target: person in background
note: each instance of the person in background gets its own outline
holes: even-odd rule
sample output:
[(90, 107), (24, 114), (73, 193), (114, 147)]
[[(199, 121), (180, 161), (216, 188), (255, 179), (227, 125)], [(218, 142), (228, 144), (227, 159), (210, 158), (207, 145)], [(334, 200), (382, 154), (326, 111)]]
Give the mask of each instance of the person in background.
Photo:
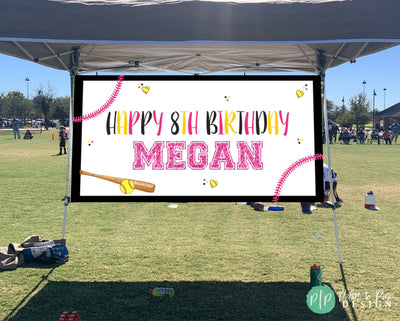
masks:
[(389, 144), (391, 145), (391, 133), (389, 131), (385, 130), (383, 134), (383, 138), (385, 141), (386, 145)]
[(339, 131), (339, 129), (338, 125), (334, 122), (333, 121), (332, 128), (332, 139), (333, 137), (332, 142), (334, 139), (335, 144), (337, 140), (337, 135)]
[(395, 144), (397, 144), (397, 142), (399, 135), (400, 129), (400, 125), (395, 121), (390, 127), (390, 128), (392, 131), (392, 133)]
[(59, 146), (60, 150), (58, 155), (62, 155), (62, 149), (64, 149), (64, 154), (66, 154), (66, 140), (68, 140), (68, 136), (66, 131), (64, 127), (60, 127), (59, 138), (60, 142)]
[(330, 121), (328, 121), (328, 131), (329, 139), (329, 143), (332, 144), (333, 133), (332, 130), (332, 122)]
[(13, 117), (12, 126), (14, 137), (15, 140), (18, 135), (18, 139), (20, 139), (21, 138), (19, 128), (19, 123), (15, 116)]
[(365, 142), (365, 133), (363, 129), (360, 129), (357, 133), (357, 137), (358, 139), (360, 144), (364, 144)]
[(33, 137), (33, 136), (30, 131), (31, 130), (26, 130), (24, 137), (24, 139), (32, 139)]
[(342, 133), (342, 138), (343, 144), (350, 144), (351, 135), (348, 130), (349, 129), (345, 128), (344, 129)]
[(380, 122), (376, 122), (375, 127), (375, 131), (376, 129), (377, 133), (379, 133), (381, 129), (381, 127), (379, 123)]

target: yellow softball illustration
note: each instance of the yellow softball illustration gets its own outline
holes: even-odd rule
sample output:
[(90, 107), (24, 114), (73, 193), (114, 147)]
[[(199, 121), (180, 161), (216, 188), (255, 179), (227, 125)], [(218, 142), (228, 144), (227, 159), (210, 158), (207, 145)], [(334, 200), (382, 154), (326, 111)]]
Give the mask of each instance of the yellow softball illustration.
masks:
[(133, 181), (129, 179), (126, 179), (120, 183), (120, 187), (121, 191), (125, 194), (129, 194), (133, 192), (135, 186), (134, 185)]

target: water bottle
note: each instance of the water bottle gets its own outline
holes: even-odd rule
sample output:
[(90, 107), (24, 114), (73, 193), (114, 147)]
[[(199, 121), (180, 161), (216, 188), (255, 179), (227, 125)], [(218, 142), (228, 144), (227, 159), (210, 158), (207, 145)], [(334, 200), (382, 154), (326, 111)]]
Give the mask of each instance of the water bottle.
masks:
[(157, 287), (153, 289), (151, 289), (149, 290), (149, 294), (154, 296), (161, 297), (173, 297), (174, 295), (174, 290), (173, 288)]
[(310, 286), (311, 288), (315, 286), (321, 286), (322, 282), (322, 272), (321, 267), (315, 264), (310, 268)]
[(374, 207), (375, 207), (375, 196), (371, 190), (370, 192), (365, 195), (365, 207), (366, 209), (370, 209)]

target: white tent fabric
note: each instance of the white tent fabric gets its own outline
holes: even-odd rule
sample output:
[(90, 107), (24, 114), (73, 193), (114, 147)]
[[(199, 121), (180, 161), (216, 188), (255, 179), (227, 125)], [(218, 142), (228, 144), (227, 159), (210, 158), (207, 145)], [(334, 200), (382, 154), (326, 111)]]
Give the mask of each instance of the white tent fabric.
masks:
[(382, 50), (398, 44), (400, 40), (400, 29), (398, 19), (400, 0), (339, 0), (233, 1), (177, 1), (155, 0), (150, 1), (128, 0), (52, 0), (1, 0), (0, 5), (0, 52), (58, 69), (82, 72), (104, 71), (119, 72), (154, 72), (173, 71), (186, 73), (239, 72), (259, 72), (292, 71), (319, 73), (321, 67), (317, 58), (319, 51), (325, 55), (325, 70), (349, 61), (354, 62), (356, 58)]
[(151, 72), (165, 72), (198, 73), (203, 74), (215, 72), (284, 72), (293, 71), (313, 73), (319, 73), (317, 57), (318, 50), (322, 50), (325, 54), (328, 67), (334, 67), (348, 61), (354, 61), (362, 54), (368, 54), (391, 47), (394, 43), (368, 43), (290, 44), (252, 43), (181, 42), (122, 43), (87, 43), (83, 44), (71, 43), (61, 43), (13, 41), (11, 42), (0, 42), (0, 52), (36, 62), (57, 69), (72, 70), (73, 66), (71, 60), (71, 54), (76, 53), (78, 60), (77, 68), (80, 73), (97, 71), (142, 73)]

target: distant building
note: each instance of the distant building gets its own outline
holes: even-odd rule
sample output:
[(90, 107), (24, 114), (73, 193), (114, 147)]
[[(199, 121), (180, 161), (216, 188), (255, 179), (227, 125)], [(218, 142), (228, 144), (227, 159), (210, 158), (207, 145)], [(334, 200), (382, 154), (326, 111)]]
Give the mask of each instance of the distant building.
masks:
[(382, 126), (384, 130), (388, 130), (391, 125), (396, 121), (400, 124), (400, 103), (398, 103), (384, 110), (379, 112), (374, 115), (374, 123), (379, 122)]

